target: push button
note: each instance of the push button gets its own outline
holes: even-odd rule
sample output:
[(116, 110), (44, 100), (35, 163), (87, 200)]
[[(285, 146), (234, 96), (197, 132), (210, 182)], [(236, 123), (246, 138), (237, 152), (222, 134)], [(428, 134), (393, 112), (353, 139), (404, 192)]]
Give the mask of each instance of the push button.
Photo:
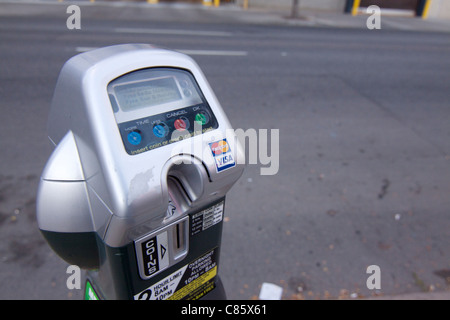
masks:
[(166, 134), (166, 130), (164, 126), (160, 124), (153, 126), (153, 131), (154, 135), (160, 138), (163, 138)]
[(127, 137), (128, 141), (133, 145), (138, 145), (140, 144), (142, 140), (142, 136), (139, 130), (137, 130), (129, 133)]
[(202, 111), (198, 113), (197, 113), (195, 117), (195, 121), (200, 124), (203, 125), (207, 124), (208, 123), (210, 119), (208, 114), (206, 112)]
[(180, 117), (180, 118), (175, 120), (174, 125), (175, 129), (181, 131), (188, 129), (189, 125), (189, 121), (188, 119), (184, 117)]

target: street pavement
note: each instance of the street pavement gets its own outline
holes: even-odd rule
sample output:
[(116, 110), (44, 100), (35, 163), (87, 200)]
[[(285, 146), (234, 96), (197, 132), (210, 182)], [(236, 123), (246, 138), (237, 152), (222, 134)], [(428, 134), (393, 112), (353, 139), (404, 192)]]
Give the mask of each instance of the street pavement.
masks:
[[(288, 12), (252, 10), (244, 11), (237, 7), (205, 8), (200, 6), (129, 3), (81, 2), (81, 30), (67, 30), (67, 3), (36, 2), (20, 4), (2, 1), (0, 7), (0, 124), (0, 278), (2, 299), (81, 299), (82, 291), (66, 289), (67, 265), (50, 250), (38, 232), (34, 214), (38, 179), (52, 150), (46, 138), (47, 115), (58, 73), (63, 63), (73, 55), (92, 48), (127, 42), (149, 42), (190, 54), (201, 67), (235, 128), (279, 130), (279, 143), (274, 143), (272, 152), (279, 151), (279, 169), (274, 176), (261, 176), (261, 169), (269, 164), (248, 164), (245, 173), (227, 197), (220, 267), (219, 271), (230, 299), (257, 299), (263, 281), (283, 287), (283, 299), (448, 299), (450, 240), (449, 200), (450, 186), (449, 68), (450, 36), (447, 21), (382, 16), (382, 30), (367, 30), (365, 16), (354, 17), (320, 12), (303, 12), (299, 20), (288, 19)], [(381, 289), (370, 290), (366, 284), (369, 265), (379, 265), (381, 272)]]
[[(87, 7), (94, 7), (98, 10), (91, 10), (87, 17), (91, 13), (96, 14), (102, 8), (115, 8), (120, 10), (120, 18), (125, 19), (141, 20), (152, 19), (159, 21), (168, 21), (206, 23), (223, 23), (265, 25), (278, 25), (282, 26), (347, 28), (366, 29), (369, 15), (361, 14), (354, 16), (348, 14), (308, 9), (300, 11), (297, 18), (292, 18), (290, 11), (277, 8), (255, 8), (245, 10), (233, 4), (223, 4), (219, 7), (206, 7), (200, 4), (172, 3), (161, 2), (157, 4), (150, 4), (143, 2), (121, 1), (101, 1), (91, 2), (87, 0), (77, 0), (69, 3)], [(450, 32), (450, 20), (433, 18), (424, 19), (408, 17), (388, 13), (382, 17), (381, 29), (388, 30), (421, 31)], [(68, 6), (69, 2), (53, 0), (1, 0), (3, 14), (18, 15), (23, 15), (26, 9), (26, 15), (49, 14), (60, 11)], [(26, 6), (29, 4), (42, 4), (42, 6)], [(148, 12), (153, 10), (158, 12)], [(108, 17), (107, 13), (104, 18)]]

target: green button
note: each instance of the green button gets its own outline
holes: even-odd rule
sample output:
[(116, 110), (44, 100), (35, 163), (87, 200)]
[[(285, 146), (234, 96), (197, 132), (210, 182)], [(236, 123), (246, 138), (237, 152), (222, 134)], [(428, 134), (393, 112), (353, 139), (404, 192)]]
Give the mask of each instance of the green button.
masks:
[(195, 117), (195, 121), (202, 125), (205, 125), (207, 121), (206, 117), (204, 117), (206, 116), (200, 113), (197, 113)]

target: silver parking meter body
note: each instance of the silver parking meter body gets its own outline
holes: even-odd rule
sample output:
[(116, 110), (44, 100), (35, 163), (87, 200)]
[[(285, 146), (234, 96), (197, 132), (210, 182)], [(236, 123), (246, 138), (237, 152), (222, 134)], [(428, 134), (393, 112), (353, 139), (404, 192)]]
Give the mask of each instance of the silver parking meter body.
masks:
[(130, 44), (102, 48), (80, 54), (67, 61), (61, 71), (56, 85), (48, 123), (49, 140), (56, 146), (42, 173), (37, 199), (37, 219), (40, 230), (54, 251), (67, 262), (89, 270), (85, 298), (116, 299), (194, 299), (211, 297), (221, 289), (218, 268), (222, 228), (226, 194), (243, 172), (243, 151), (224, 112), (198, 65), (187, 55), (143, 44)]

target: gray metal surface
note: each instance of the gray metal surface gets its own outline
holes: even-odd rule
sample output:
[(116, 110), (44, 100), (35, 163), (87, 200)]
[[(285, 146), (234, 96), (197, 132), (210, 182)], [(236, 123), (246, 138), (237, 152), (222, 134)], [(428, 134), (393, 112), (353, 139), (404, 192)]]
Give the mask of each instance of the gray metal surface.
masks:
[[(105, 231), (101, 236), (107, 245), (119, 247), (125, 245), (135, 238), (165, 224), (169, 195), (167, 179), (169, 175), (178, 179), (191, 200), (184, 203), (184, 213), (224, 196), (242, 173), (243, 161), (239, 161), (242, 154), (238, 142), (227, 129), (232, 129), (220, 105), (196, 63), (186, 55), (142, 44), (130, 44), (102, 48), (80, 54), (72, 58), (63, 66), (56, 86), (49, 117), (48, 127), (50, 140), (58, 146), (61, 141), (69, 141), (71, 150), (63, 147), (63, 151), (78, 155), (83, 173), (79, 172), (80, 166), (67, 166), (63, 160), (51, 161), (45, 170), (43, 180), (51, 174), (51, 179), (62, 182), (67, 174), (85, 182), (90, 198), (98, 198), (105, 208), (97, 210), (67, 203), (68, 212), (81, 211), (79, 217), (87, 217), (90, 211), (96, 224), (92, 226), (85, 223), (85, 231)], [(185, 140), (132, 156), (125, 153), (106, 88), (111, 81), (132, 71), (158, 66), (168, 66), (191, 71), (195, 78), (219, 123), (219, 128)], [(68, 231), (69, 225), (64, 225), (64, 219), (53, 220), (50, 214), (56, 198), (65, 199), (71, 195), (56, 193), (52, 194), (40, 192), (38, 211), (38, 222), (49, 231)], [(236, 167), (219, 174), (207, 144), (228, 136), (229, 147), (235, 152)], [(165, 104), (140, 109), (136, 117), (167, 112), (179, 106)], [(182, 161), (192, 163), (197, 169), (177, 164)], [(181, 156), (175, 150), (177, 146), (185, 155)], [(111, 212), (110, 219), (104, 217), (105, 212)], [(44, 224), (48, 220), (52, 220), (51, 224)], [(65, 172), (58, 178), (60, 171)], [(64, 194), (64, 187), (59, 190)], [(98, 224), (103, 221), (106, 225)]]

